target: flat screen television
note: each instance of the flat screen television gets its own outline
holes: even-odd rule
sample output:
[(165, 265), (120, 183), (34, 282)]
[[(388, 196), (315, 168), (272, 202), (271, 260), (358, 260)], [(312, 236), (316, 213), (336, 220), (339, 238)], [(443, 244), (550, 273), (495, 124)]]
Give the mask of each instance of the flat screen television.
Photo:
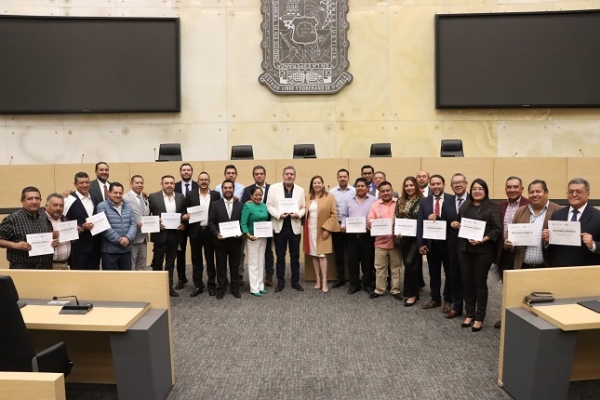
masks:
[(180, 86), (180, 31), (178, 18), (93, 18), (14, 16), (0, 16), (0, 114), (146, 112), (177, 112), (181, 111)]
[(487, 108), (600, 107), (600, 10), (585, 10), (582, 11), (469, 14), (453, 14), (435, 15), (435, 42), (436, 108)]

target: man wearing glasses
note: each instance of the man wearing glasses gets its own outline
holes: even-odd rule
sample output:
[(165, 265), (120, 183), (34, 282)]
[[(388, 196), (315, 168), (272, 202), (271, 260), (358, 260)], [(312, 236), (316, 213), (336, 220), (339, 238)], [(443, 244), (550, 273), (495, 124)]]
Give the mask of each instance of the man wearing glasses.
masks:
[(548, 229), (544, 229), (542, 233), (544, 245), (550, 253), (550, 265), (554, 267), (573, 266), (596, 265), (600, 264), (600, 224), (600, 211), (587, 203), (590, 195), (590, 185), (588, 181), (582, 178), (574, 178), (569, 182), (567, 191), (569, 206), (554, 212), (552, 216), (551, 220), (562, 221), (578, 221), (581, 226), (581, 246), (577, 247), (571, 246), (567, 246), (549, 245), (549, 239), (550, 233)]

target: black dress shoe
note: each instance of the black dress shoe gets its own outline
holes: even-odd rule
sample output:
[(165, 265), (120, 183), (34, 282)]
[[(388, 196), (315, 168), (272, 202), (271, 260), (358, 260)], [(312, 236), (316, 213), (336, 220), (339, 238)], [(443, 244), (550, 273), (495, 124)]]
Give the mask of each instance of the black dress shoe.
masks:
[(370, 299), (374, 299), (383, 296), (375, 292), (374, 292), (370, 294), (369, 297)]
[(411, 303), (409, 303), (408, 300), (405, 300), (404, 303), (404, 307), (411, 307), (415, 305), (418, 299), (416, 299)]
[(336, 288), (341, 287), (345, 285), (345, 280), (337, 280), (332, 284), (332, 288)]
[(494, 328), (497, 329), (501, 329), (501, 320), (497, 321), (494, 325)]
[(209, 296), (215, 296), (216, 294), (216, 290), (213, 288), (209, 288), (208, 291)]
[(470, 321), (472, 322), (467, 323), (465, 322), (461, 323), (461, 327), (463, 328), (467, 328), (472, 326), (474, 322), (474, 318), (473, 320)]
[(238, 278), (238, 284), (240, 287), (245, 285), (244, 281), (243, 280), (243, 275), (239, 275)]
[(179, 297), (179, 294), (172, 288), (170, 288), (169, 291), (169, 295), (172, 297)]
[(176, 290), (180, 290), (184, 288), (185, 284), (186, 282), (187, 284), (187, 281), (183, 281), (182, 280), (178, 281), (178, 282), (175, 287)]
[(280, 292), (284, 289), (284, 285), (280, 284), (279, 283), (275, 289), (275, 292)]
[(400, 301), (403, 301), (403, 297), (402, 294), (398, 293), (391, 295), (396, 299)]
[(370, 286), (364, 286), (364, 290), (370, 295), (374, 293), (374, 289)]
[(293, 285), (292, 283), (292, 288), (298, 291), (304, 291), (303, 287), (298, 283), (294, 283)]
[(202, 293), (203, 293), (203, 288), (199, 288), (197, 287), (191, 292), (190, 297), (195, 297)]
[(232, 294), (234, 297), (239, 299), (240, 297), (241, 299), (241, 293), (239, 292), (232, 292)]
[(361, 285), (353, 285), (355, 286), (351, 286), (347, 293), (351, 295), (352, 294), (354, 294), (360, 291), (361, 289)]
[(216, 295), (216, 299), (220, 300), (223, 299), (224, 295), (224, 293), (220, 292), (219, 291)]

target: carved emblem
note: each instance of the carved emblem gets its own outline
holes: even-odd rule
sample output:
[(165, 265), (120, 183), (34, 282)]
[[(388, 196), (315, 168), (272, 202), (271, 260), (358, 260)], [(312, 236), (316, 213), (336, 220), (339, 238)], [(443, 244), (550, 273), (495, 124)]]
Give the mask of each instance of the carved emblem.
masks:
[(353, 77), (347, 71), (349, 64), (347, 55), (349, 44), (347, 37), (348, 24), (346, 17), (348, 10), (347, 0), (262, 0), (263, 23), (261, 25), (263, 32), (263, 58), (262, 67), (265, 72), (259, 76), (259, 82), (265, 85), (273, 92), (279, 94), (331, 94), (339, 92), (344, 86), (352, 81)]

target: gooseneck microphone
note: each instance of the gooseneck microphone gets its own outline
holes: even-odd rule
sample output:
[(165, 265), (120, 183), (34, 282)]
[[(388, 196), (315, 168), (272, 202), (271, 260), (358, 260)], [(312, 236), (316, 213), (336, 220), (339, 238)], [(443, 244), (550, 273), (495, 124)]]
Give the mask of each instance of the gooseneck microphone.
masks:
[(76, 302), (76, 305), (68, 304), (64, 304), (60, 312), (62, 314), (85, 314), (93, 308), (93, 303), (80, 304), (76, 295), (70, 295), (68, 296), (53, 296), (53, 300), (68, 298), (74, 298)]
[(75, 298), (76, 302), (76, 305), (79, 306), (80, 304), (77, 297), (74, 295), (70, 295), (68, 296), (53, 296), (53, 298), (51, 299), (55, 300), (67, 298)]

